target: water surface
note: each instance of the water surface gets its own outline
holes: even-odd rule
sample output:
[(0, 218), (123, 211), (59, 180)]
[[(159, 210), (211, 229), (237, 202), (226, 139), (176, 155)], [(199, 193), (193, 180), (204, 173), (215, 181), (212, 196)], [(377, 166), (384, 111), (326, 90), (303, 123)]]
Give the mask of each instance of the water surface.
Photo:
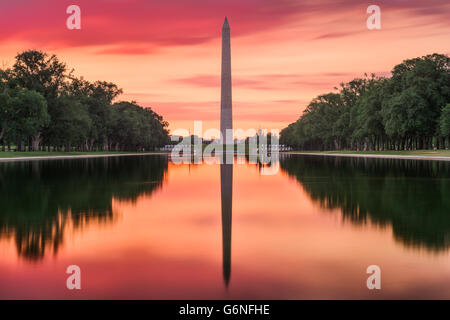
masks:
[[(148, 156), (0, 163), (0, 298), (54, 298), (222, 299), (397, 298), (450, 298), (450, 163), (434, 161), (394, 160), (284, 155), (280, 160), (280, 171), (275, 175), (261, 175), (261, 165), (248, 163), (231, 165), (173, 164), (167, 156)], [(366, 268), (374, 263), (382, 269), (382, 290), (370, 292), (366, 286)], [(69, 291), (66, 287), (68, 265), (79, 265), (82, 273), (82, 289)]]

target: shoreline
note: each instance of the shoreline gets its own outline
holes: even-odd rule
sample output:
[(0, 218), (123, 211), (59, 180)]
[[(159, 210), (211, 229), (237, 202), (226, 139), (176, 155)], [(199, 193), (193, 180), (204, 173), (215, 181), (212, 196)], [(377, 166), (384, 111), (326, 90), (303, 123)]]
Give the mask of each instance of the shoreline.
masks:
[[(347, 153), (332, 153), (310, 152), (302, 152), (289, 151), (285, 152), (280, 152), (280, 154), (311, 156), (341, 157), (370, 158), (386, 159), (415, 160), (450, 161), (450, 156), (415, 155), (403, 155), (381, 154), (369, 154)], [(58, 155), (14, 157), (0, 157), (0, 163), (7, 162), (29, 161), (48, 160), (61, 160), (99, 158), (133, 156), (163, 155), (170, 155), (170, 152), (146, 152), (142, 153), (122, 153), (100, 154), (91, 154), (69, 155)]]
[(63, 155), (36, 156), (16, 157), (10, 157), (0, 158), (0, 163), (5, 162), (29, 161), (46, 160), (53, 160), (76, 159), (100, 158), (130, 156), (165, 155), (167, 155), (170, 153), (162, 152), (148, 152), (144, 153), (121, 153), (113, 154), (115, 153), (107, 154), (99, 154)]
[(324, 156), (333, 157), (345, 157), (368, 158), (390, 159), (413, 160), (424, 160), (445, 161), (450, 161), (450, 156), (439, 156), (417, 155), (399, 155), (377, 154), (367, 154), (345, 153), (330, 153), (308, 152), (283, 152), (283, 154), (300, 155)]

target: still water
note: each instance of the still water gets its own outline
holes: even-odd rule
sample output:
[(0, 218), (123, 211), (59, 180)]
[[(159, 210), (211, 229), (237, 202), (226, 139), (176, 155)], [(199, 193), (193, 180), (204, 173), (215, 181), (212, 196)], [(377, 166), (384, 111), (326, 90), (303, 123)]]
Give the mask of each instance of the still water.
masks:
[[(280, 157), (280, 171), (274, 175), (261, 175), (261, 165), (248, 163), (231, 165), (175, 164), (166, 156), (150, 156), (0, 163), (0, 298), (63, 299), (103, 298), (110, 299), (252, 299), (369, 298), (450, 298), (450, 163), (443, 162), (326, 157), (293, 155)], [(368, 291), (366, 267), (377, 264), (381, 269), (381, 290)], [(68, 290), (66, 269), (70, 264), (81, 267), (81, 290)]]

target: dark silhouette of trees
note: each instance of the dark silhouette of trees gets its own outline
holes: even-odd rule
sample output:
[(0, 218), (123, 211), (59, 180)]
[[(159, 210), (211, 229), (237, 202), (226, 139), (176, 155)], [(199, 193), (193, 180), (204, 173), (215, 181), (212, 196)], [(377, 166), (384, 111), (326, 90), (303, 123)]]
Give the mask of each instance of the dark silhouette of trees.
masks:
[(355, 79), (348, 83), (342, 84), (338, 93), (329, 93), (313, 99), (299, 119), (281, 131), (280, 142), (301, 149), (320, 150), (406, 150), (444, 148), (449, 146), (449, 111), (447, 106), (450, 101), (450, 59), (447, 55), (434, 54), (406, 61), (394, 67), (391, 78), (382, 78), (373, 75), (360, 79)]
[(54, 55), (49, 55), (40, 51), (29, 50), (18, 54), (15, 63), (10, 69), (0, 70), (0, 141), (5, 151), (5, 146), (16, 145), (18, 151), (25, 151), (27, 146), (29, 151), (49, 150), (62, 151), (137, 151), (151, 150), (169, 142), (168, 123), (149, 108), (144, 108), (133, 102), (122, 102), (114, 103), (114, 101), (123, 91), (113, 83), (102, 81), (90, 82), (72, 75), (72, 71), (68, 72), (67, 66)]
[(450, 136), (450, 103), (446, 105), (442, 110), (440, 121), (440, 131), (442, 136)]
[(290, 176), (297, 180), (311, 199), (322, 207), (328, 209), (340, 209), (343, 220), (356, 225), (372, 224), (383, 228), (387, 227), (392, 230), (394, 238), (407, 247), (420, 248), (436, 252), (447, 251), (450, 247), (450, 199), (448, 195), (450, 191), (450, 164), (444, 161), (424, 161), (389, 159), (375, 159), (348, 157), (323, 157), (304, 155), (287, 155), (280, 160), (280, 168)]

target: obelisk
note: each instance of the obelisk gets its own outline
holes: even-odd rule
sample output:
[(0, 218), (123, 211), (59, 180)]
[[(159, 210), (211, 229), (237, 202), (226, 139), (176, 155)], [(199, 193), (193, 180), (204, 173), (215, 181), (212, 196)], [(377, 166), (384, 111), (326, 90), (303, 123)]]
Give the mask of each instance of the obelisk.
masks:
[(233, 140), (232, 133), (228, 138), (226, 134), (228, 128), (229, 129), (232, 130), (232, 93), (231, 74), (230, 29), (226, 16), (225, 19), (222, 30), (222, 54), (221, 77), (221, 101), (220, 124), (220, 128), (222, 136), (222, 144), (233, 144)]

